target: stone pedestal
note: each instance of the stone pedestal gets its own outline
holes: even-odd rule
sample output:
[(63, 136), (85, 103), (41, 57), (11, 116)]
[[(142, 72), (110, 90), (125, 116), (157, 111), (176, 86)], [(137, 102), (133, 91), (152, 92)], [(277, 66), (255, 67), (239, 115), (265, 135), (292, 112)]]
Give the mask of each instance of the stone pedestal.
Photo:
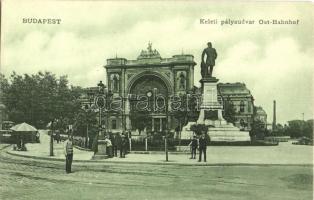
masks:
[(98, 139), (98, 152), (94, 155), (92, 159), (97, 160), (102, 159), (106, 159), (110, 156), (107, 155), (107, 147), (106, 143), (104, 139)]
[(222, 112), (223, 107), (218, 101), (218, 93), (217, 84), (219, 80), (214, 77), (208, 77), (210, 78), (205, 78), (201, 79), (202, 89), (202, 101), (200, 109), (200, 113), (199, 117), (197, 121), (198, 124), (202, 124), (204, 123), (206, 119), (211, 120), (226, 121), (223, 119)]
[(196, 124), (204, 124), (208, 126), (208, 134), (211, 141), (216, 142), (227, 142), (250, 141), (249, 132), (245, 131), (240, 131), (240, 129), (236, 127), (232, 124), (227, 122), (222, 115), (223, 106), (218, 102), (218, 91), (217, 86), (218, 80), (214, 77), (210, 77), (208, 78), (204, 78), (200, 81), (202, 85), (202, 94), (203, 92), (200, 114), (198, 119), (196, 123), (190, 122), (182, 129), (182, 139), (188, 139), (192, 137), (193, 133), (190, 129), (191, 125)]

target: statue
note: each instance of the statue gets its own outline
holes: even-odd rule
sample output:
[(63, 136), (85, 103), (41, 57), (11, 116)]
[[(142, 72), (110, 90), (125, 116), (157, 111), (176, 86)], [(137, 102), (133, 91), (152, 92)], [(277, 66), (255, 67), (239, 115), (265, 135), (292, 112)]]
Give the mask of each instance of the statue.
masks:
[(179, 80), (180, 84), (179, 85), (179, 89), (185, 89), (185, 76), (183, 72), (181, 72), (179, 76)]
[[(202, 78), (211, 77), (212, 77), (212, 74), (213, 68), (215, 65), (215, 60), (217, 57), (216, 49), (212, 48), (212, 46), (211, 42), (209, 42), (207, 43), (208, 47), (207, 48), (203, 50), (202, 56), (201, 67), (201, 72)], [(206, 54), (206, 62), (204, 62), (204, 58)], [(208, 67), (210, 67), (209, 72), (208, 71)]]
[(103, 81), (101, 81), (96, 85), (98, 86), (98, 90), (100, 94), (104, 94), (105, 85), (101, 82)]
[(117, 75), (114, 75), (113, 80), (113, 90), (116, 92), (120, 91), (119, 90), (119, 81)]

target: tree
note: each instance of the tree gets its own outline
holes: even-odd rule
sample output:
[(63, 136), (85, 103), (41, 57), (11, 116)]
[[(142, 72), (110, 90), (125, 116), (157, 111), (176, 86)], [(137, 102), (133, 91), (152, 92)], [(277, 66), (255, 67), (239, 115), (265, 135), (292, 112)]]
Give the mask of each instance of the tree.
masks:
[(313, 136), (313, 120), (304, 121), (302, 120), (290, 120), (292, 121), (288, 121), (288, 126), (286, 129), (286, 133), (284, 134), (288, 135), (293, 138), (306, 137), (311, 138), (312, 140)]
[(252, 124), (251, 127), (250, 135), (252, 138), (263, 139), (264, 139), (264, 138), (267, 133), (267, 129), (266, 131), (265, 125), (263, 121), (259, 119), (254, 119)]
[(182, 128), (187, 122), (188, 121), (187, 117), (188, 113), (187, 100), (187, 95), (180, 95), (182, 96), (177, 96), (173, 97), (171, 104), (171, 113), (173, 117), (177, 120), (179, 125), (178, 126), (176, 130), (176, 131), (181, 132)]
[(233, 103), (230, 99), (229, 96), (224, 103), (224, 116), (223, 116), (226, 121), (230, 123), (231, 123), (235, 124), (233, 123), (236, 121), (235, 114), (236, 116), (236, 111)]
[(30, 74), (19, 75), (13, 72), (7, 82), (1, 75), (1, 84), (3, 95), (3, 101), (6, 106), (9, 115), (9, 119), (17, 123), (26, 122), (35, 126), (38, 128), (43, 128), (50, 122), (55, 119), (59, 120), (61, 124), (74, 122), (73, 121), (75, 114), (79, 109), (80, 105), (78, 98), (80, 95), (81, 88), (77, 87), (70, 87), (66, 76), (62, 76), (58, 78), (53, 74), (49, 72), (38, 72), (37, 74), (29, 75)]
[(193, 124), (190, 129), (194, 132), (195, 132), (196, 135), (200, 135), (204, 132), (206, 132), (207, 134), (208, 128), (209, 127), (204, 124)]
[(85, 110), (81, 109), (79, 109), (78, 113), (75, 115), (74, 122), (73, 126), (75, 130), (74, 134), (80, 136), (86, 137), (87, 126), (88, 127), (89, 125), (89, 129), (92, 129), (92, 127), (96, 127), (97, 125), (97, 119), (96, 117), (97, 113), (90, 109)]

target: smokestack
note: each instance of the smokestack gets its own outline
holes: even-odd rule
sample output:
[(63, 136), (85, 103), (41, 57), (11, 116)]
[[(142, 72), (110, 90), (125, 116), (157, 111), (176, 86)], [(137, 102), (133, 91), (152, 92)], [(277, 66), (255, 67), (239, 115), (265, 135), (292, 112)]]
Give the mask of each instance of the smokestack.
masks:
[(276, 102), (274, 99), (273, 104), (273, 117), (272, 130), (274, 131), (276, 128)]

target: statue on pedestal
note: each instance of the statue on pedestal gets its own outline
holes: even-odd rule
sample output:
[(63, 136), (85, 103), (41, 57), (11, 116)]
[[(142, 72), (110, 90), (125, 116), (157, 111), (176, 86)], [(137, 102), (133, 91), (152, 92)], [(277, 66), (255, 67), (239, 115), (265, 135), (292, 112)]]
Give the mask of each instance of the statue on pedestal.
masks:
[[(207, 43), (208, 47), (204, 49), (202, 55), (201, 68), (201, 72), (202, 78), (211, 77), (212, 77), (212, 74), (213, 68), (215, 65), (215, 60), (217, 57), (217, 53), (215, 48), (212, 48), (212, 46), (211, 42), (209, 42)], [(205, 54), (206, 56), (206, 60), (204, 63)], [(208, 72), (208, 67), (210, 67), (209, 71)]]

